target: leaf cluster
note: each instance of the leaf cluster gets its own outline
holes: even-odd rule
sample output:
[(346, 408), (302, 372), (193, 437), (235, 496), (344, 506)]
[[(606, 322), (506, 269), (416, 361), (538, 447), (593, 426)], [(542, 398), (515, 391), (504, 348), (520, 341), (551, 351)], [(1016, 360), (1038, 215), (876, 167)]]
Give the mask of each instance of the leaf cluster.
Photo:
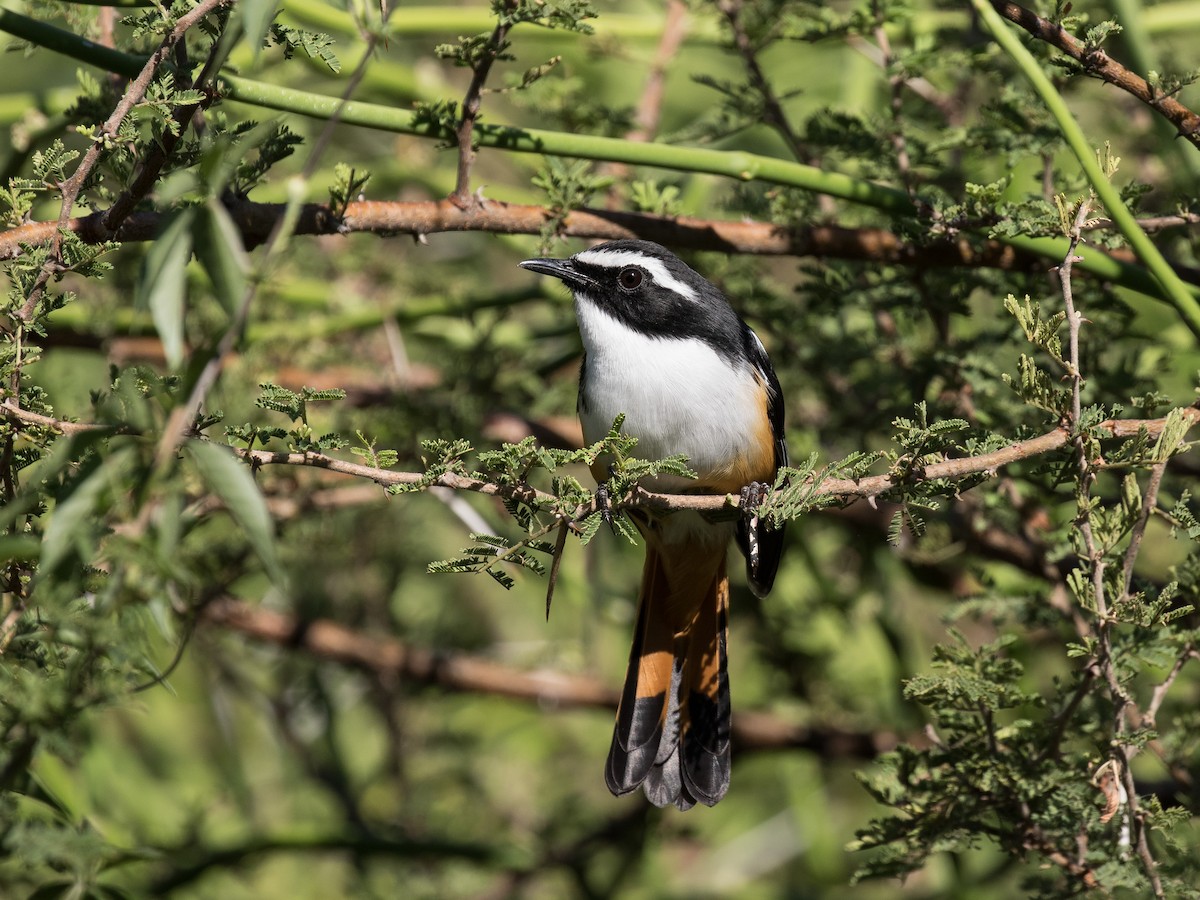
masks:
[[(283, 440), (291, 452), (308, 453), (321, 453), (344, 448), (348, 442), (346, 438), (335, 432), (317, 433), (309, 422), (309, 403), (343, 400), (347, 393), (341, 389), (316, 389), (305, 386), (297, 392), (269, 382), (258, 385), (261, 392), (255, 403), (258, 408), (281, 414), (291, 423), (291, 427), (267, 426), (250, 423), (225, 427), (226, 436), (230, 440), (245, 444), (247, 449), (253, 449), (255, 445), (264, 446), (273, 440)], [(360, 434), (360, 438), (366, 445), (366, 453), (378, 459), (373, 443), (368, 443)]]

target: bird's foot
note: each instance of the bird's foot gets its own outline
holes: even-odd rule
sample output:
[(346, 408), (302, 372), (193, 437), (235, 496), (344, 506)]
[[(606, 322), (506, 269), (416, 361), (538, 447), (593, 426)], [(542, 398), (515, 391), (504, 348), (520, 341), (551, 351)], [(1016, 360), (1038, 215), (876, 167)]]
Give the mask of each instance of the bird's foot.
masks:
[(608, 468), (610, 479), (598, 484), (594, 495), (596, 507), (601, 517), (602, 522), (607, 525), (614, 534), (618, 533), (614, 520), (611, 491), (609, 485), (616, 476), (616, 468), (613, 463), (609, 463)]
[(610, 493), (606, 482), (598, 484), (594, 496), (595, 504), (602, 521), (611, 528), (613, 527), (613, 517)]

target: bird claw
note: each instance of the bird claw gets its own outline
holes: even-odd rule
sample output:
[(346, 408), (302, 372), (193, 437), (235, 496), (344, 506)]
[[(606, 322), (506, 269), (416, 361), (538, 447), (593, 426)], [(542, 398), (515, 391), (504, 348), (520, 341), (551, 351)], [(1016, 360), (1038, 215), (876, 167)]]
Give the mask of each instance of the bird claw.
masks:
[(755, 481), (744, 486), (740, 492), (740, 507), (744, 516), (751, 517), (757, 520), (757, 511), (768, 495), (770, 490), (770, 485), (764, 482)]
[(611, 497), (606, 483), (602, 483), (597, 486), (594, 497), (597, 510), (601, 518), (602, 522), (608, 525), (610, 529), (615, 529), (611, 503)]
[(615, 464), (609, 462), (608, 469), (610, 480), (598, 484), (595, 494), (595, 503), (603, 523), (607, 525), (614, 534), (618, 533), (614, 521), (611, 493), (608, 486), (611, 480), (616, 477), (616, 469)]

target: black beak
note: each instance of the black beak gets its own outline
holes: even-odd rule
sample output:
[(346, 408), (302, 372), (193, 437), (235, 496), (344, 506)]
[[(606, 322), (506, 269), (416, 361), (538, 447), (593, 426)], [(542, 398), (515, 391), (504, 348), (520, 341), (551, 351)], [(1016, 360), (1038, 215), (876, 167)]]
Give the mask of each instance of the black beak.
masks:
[(594, 287), (596, 283), (590, 278), (577, 270), (570, 259), (535, 258), (520, 262), (519, 266), (535, 272), (557, 278), (572, 288), (581, 288)]

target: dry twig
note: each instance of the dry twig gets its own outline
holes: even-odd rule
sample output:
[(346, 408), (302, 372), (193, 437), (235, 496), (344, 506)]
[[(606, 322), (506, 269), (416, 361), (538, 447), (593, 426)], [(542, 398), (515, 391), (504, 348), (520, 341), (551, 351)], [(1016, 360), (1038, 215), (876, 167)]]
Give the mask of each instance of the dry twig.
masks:
[(1174, 125), (1178, 134), (1200, 148), (1200, 114), (1195, 113), (1170, 94), (1159, 91), (1146, 80), (1114, 60), (1102, 48), (1091, 49), (1060, 26), (1015, 3), (998, 0), (992, 0), (992, 5), (1001, 16), (1018, 25), (1036, 38), (1055, 47), (1080, 64), (1087, 73), (1127, 92), (1162, 115)]
[[(1135, 702), (1120, 682), (1112, 652), (1112, 620), (1105, 585), (1106, 562), (1103, 549), (1095, 537), (1091, 520), (1091, 491), (1099, 466), (1089, 455), (1089, 439), (1081, 433), (1073, 437), (1079, 474), (1077, 523), (1084, 547), (1095, 613), (1095, 633), (1097, 648), (1094, 661), (1108, 686), (1114, 709), (1114, 727), (1113, 756), (1124, 793), (1127, 820), (1132, 840), (1156, 898), (1165, 897), (1155, 861), (1148, 842), (1144, 818), (1139, 808), (1136, 783), (1130, 765), (1132, 753), (1122, 737), (1127, 734), (1131, 712), (1137, 716)], [(1068, 377), (1071, 382), (1071, 405), (1069, 422), (1072, 432), (1078, 431), (1082, 416), (1081, 392), (1084, 380), (1080, 367), (1080, 330), (1085, 319), (1074, 303), (1071, 274), (1077, 248), (1082, 239), (1082, 230), (1093, 205), (1089, 197), (1080, 203), (1068, 234), (1070, 245), (1059, 272), (1068, 330)], [(1127, 592), (1137, 545), (1151, 506), (1156, 501), (1153, 497), (1135, 531), (1135, 539), (1125, 560), (1125, 588)], [(1155, 497), (1162, 469), (1161, 465), (1153, 482)]]

